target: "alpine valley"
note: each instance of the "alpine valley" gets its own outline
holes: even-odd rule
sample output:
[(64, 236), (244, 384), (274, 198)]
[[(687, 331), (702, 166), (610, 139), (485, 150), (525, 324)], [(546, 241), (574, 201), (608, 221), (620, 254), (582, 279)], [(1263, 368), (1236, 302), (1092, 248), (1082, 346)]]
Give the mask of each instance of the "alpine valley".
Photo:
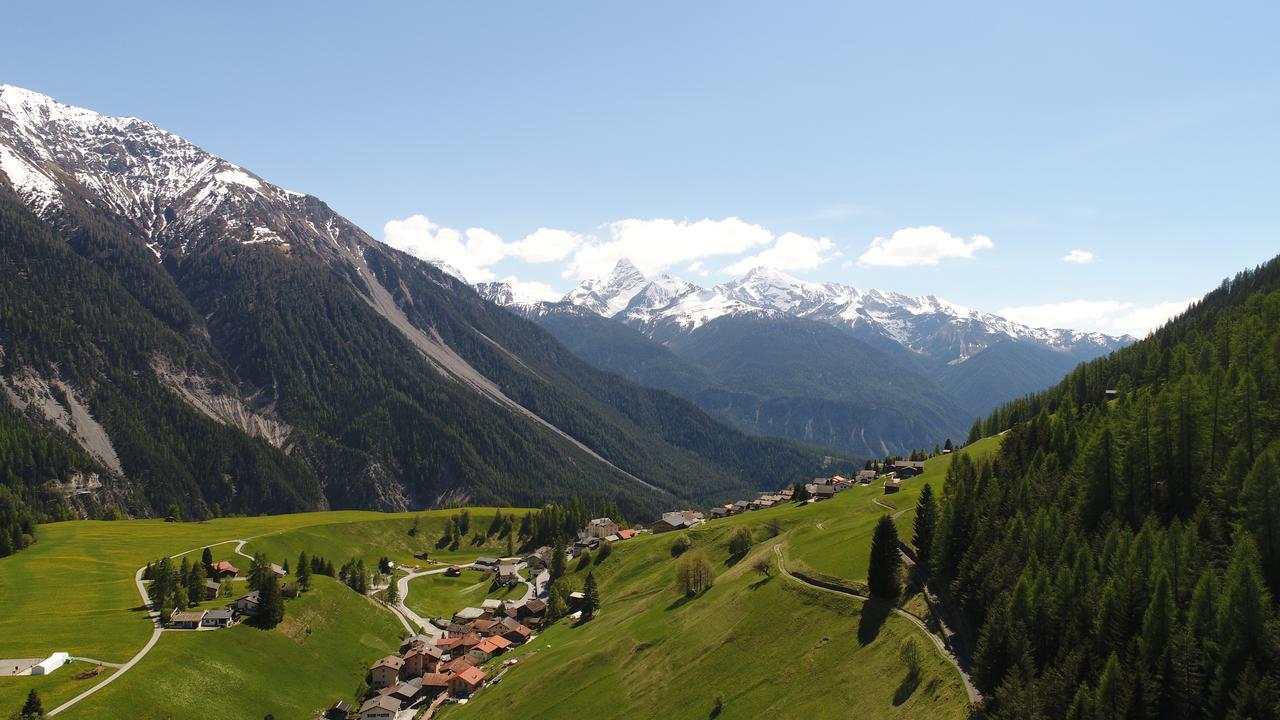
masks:
[(140, 119), (99, 115), (15, 86), (0, 88), (0, 453), (0, 511), (14, 528), (35, 518), (179, 515), (187, 518), (345, 508), (398, 510), (465, 503), (535, 506), (545, 502), (595, 497), (639, 518), (684, 503), (729, 499), (780, 477), (804, 477), (830, 461), (819, 448), (754, 437), (720, 423), (685, 399), (614, 378), (568, 352), (549, 332), (488, 302), (441, 269), (377, 242), (315, 197), (286, 190)]
[(648, 278), (624, 258), (608, 276), (583, 282), (557, 302), (537, 302), (522, 298), (506, 283), (488, 283), (477, 286), (483, 296), (543, 326), (568, 348), (596, 367), (687, 398), (711, 414), (749, 433), (803, 440), (838, 451), (874, 457), (933, 447), (949, 437), (961, 438), (974, 420), (1004, 403), (1048, 387), (1081, 362), (1103, 356), (1134, 341), (1133, 337), (1027, 327), (992, 314), (979, 313), (938, 299), (801, 280), (761, 266), (734, 280), (707, 289), (667, 275)]

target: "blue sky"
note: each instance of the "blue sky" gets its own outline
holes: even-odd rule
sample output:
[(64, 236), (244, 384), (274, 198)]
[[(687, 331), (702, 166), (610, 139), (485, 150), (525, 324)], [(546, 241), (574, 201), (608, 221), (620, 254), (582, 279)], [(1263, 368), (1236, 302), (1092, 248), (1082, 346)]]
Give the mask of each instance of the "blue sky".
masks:
[[(1271, 4), (961, 3), (490, 3), (229, 3), (190, 4), (23, 3), (7, 9), (0, 79), (102, 112), (143, 117), (288, 188), (316, 194), (373, 234), (417, 251), (447, 259), (476, 279), (513, 277), (562, 291), (628, 253), (647, 271), (665, 271), (708, 285), (753, 262), (772, 264), (803, 278), (930, 295), (1030, 322), (1113, 331), (1139, 330), (1228, 275), (1280, 253), (1275, 214), (1280, 175), (1280, 46), (1273, 41), (1280, 14)], [(1092, 262), (1064, 262), (1073, 249), (1092, 254)]]

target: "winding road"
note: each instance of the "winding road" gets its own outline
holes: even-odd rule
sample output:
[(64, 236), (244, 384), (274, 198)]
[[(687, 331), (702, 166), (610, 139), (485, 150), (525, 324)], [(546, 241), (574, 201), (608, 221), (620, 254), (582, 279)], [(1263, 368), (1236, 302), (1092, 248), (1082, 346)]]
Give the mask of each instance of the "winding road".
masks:
[[(147, 614), (153, 625), (153, 632), (146, 644), (129, 660), (122, 664), (108, 663), (90, 658), (72, 657), (76, 659), (116, 668), (116, 671), (99, 683), (48, 712), (46, 716), (51, 717), (59, 714), (115, 681), (142, 660), (156, 644), (165, 630), (162, 626), (160, 611), (148, 610)], [(244, 539), (232, 539), (193, 548), (171, 555), (171, 560), (204, 548), (233, 543), (237, 543), (235, 550), (237, 554), (251, 558), (241, 550), (248, 541)], [(142, 576), (145, 568), (138, 568), (135, 573), (134, 582), (144, 606), (150, 606), (150, 599)]]
[[(968, 673), (962, 668), (957, 659), (940, 637), (931, 632), (921, 619), (899, 608), (894, 607), (893, 612), (911, 622), (929, 637), (939, 654), (955, 668), (962, 680), (971, 706), (976, 705), (982, 701), (982, 694), (974, 685)], [(786, 567), (784, 555), (782, 551), (782, 542), (773, 545), (773, 551), (776, 556), (780, 572), (790, 580), (823, 591), (853, 597), (867, 602), (870, 597), (848, 589), (839, 589), (818, 585), (791, 574)]]

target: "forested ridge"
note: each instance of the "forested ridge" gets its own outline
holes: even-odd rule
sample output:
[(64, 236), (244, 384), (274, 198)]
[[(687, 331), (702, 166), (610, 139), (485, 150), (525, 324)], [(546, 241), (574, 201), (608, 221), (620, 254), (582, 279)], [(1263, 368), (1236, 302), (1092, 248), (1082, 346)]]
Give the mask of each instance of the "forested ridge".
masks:
[[(718, 500), (809, 475), (823, 463), (822, 451), (792, 443), (753, 438), (721, 425), (685, 401), (602, 373), (576, 358), (539, 327), (492, 306), (432, 266), (375, 243), (330, 213), (386, 285), (414, 325), (439, 336), (508, 395), (658, 490), (632, 480), (538, 423), (441, 374), (396, 327), (369, 304), (363, 270), (328, 247), (297, 244), (286, 249), (225, 239), (212, 218), (188, 253), (161, 257), (128, 221), (69, 190), (56, 217), (41, 219), (0, 183), (0, 376), (14, 387), (52, 388), (54, 412), (71, 412), (71, 394), (101, 427), (113, 461), (103, 463), (32, 405), (20, 414), (6, 406), (0, 427), (0, 458), (21, 458), (0, 469), (0, 527), (11, 549), (31, 542), (37, 522), (68, 516), (178, 515), (195, 519), (227, 514), (354, 508), (404, 509), (460, 502), (532, 506), (585, 494), (605, 497), (639, 519), (682, 505)], [(173, 387), (187, 381), (242, 413), (257, 413), (284, 428), (271, 442), (196, 407)], [(65, 498), (56, 487), (74, 475), (102, 483)], [(331, 212), (316, 200), (311, 210)]]
[(1280, 631), (1275, 604), (1280, 588), (1280, 258), (1232, 278), (1146, 340), (1075, 369), (1059, 386), (1006, 406), (975, 427), (974, 436), (1008, 430), (995, 462), (976, 464), (961, 453), (953, 462), (946, 485), (933, 553), (934, 568), (964, 612), (976, 638), (974, 678), (987, 695), (992, 718), (1280, 718)]

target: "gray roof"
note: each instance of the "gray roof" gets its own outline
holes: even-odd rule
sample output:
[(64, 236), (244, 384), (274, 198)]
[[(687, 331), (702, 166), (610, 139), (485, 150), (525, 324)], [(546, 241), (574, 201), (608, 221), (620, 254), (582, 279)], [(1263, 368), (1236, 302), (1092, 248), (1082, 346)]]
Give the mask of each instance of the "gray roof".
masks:
[(398, 712), (401, 707), (401, 702), (387, 695), (380, 695), (369, 699), (360, 708), (360, 713), (366, 713), (375, 709), (383, 709), (394, 712)]
[(231, 611), (227, 609), (214, 609), (206, 612), (205, 617), (207, 619), (230, 619), (233, 615)]

